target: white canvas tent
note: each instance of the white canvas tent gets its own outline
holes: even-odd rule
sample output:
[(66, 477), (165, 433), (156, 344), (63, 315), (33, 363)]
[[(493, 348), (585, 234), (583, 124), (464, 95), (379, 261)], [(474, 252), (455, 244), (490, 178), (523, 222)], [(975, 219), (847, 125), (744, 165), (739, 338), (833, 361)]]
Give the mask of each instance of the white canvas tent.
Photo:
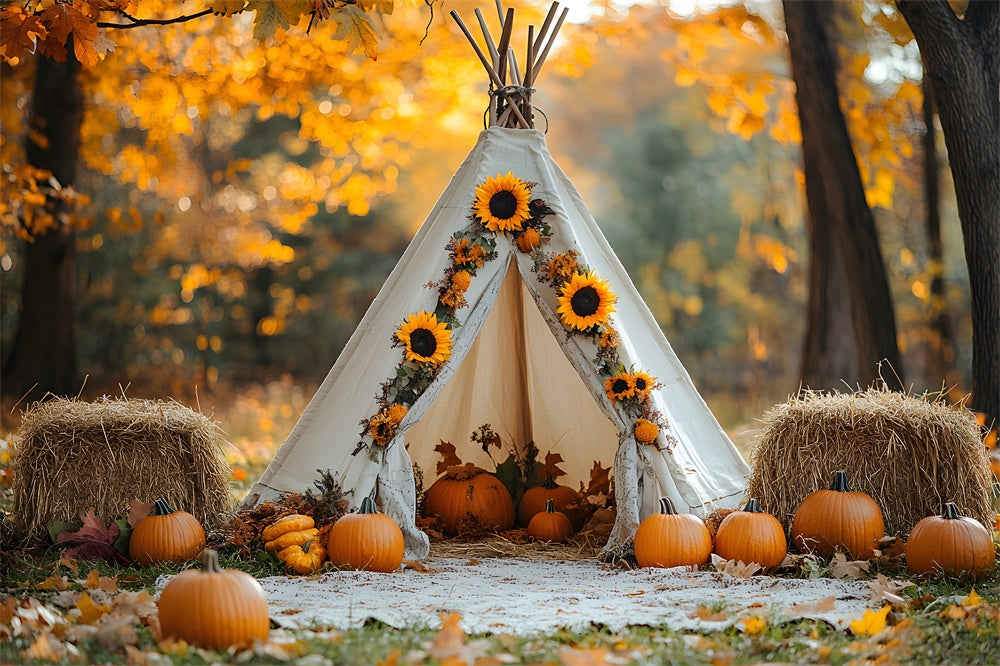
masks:
[[(561, 453), (569, 486), (586, 480), (594, 461), (613, 465), (617, 520), (606, 550), (612, 556), (626, 552), (639, 521), (656, 510), (660, 496), (669, 496), (679, 511), (705, 515), (717, 508), (733, 508), (741, 499), (749, 469), (712, 414), (572, 184), (552, 160), (541, 130), (493, 126), (481, 133), (476, 144), (409, 245), (298, 422), (244, 502), (252, 504), (285, 492), (299, 492), (311, 486), (321, 469), (332, 471), (355, 507), (370, 494), (403, 529), (408, 558), (424, 558), (428, 552), (428, 537), (415, 526), (416, 494), (412, 464), (418, 465), (430, 485), (439, 455), (433, 449), (442, 440), (454, 443), (462, 460), (491, 470), (492, 464), (469, 435), (485, 422), (520, 447), (532, 440), (542, 452)], [(468, 227), (475, 191), (487, 178), (509, 172), (533, 184), (530, 196), (541, 199), (554, 211), (544, 219), (553, 235), (541, 249), (547, 253), (574, 250), (580, 261), (608, 282), (618, 299), (612, 322), (621, 339), (618, 351), (623, 367), (643, 368), (662, 385), (648, 396), (664, 425), (653, 445), (637, 443), (632, 429), (635, 418), (607, 397), (603, 381), (594, 364), (595, 344), (590, 338), (571, 334), (559, 318), (556, 290), (539, 280), (532, 255), (519, 251), (507, 234), (495, 234), (497, 257), (479, 269), (464, 295), (468, 304), (455, 312), (462, 325), (451, 330), (452, 354), (403, 418), (394, 438), (385, 446), (359, 442), (362, 425), (378, 411), (384, 381), (395, 376), (404, 352), (391, 344), (402, 321), (412, 312), (434, 311), (439, 292), (424, 285), (440, 280), (451, 261), (446, 247), (455, 233)]]

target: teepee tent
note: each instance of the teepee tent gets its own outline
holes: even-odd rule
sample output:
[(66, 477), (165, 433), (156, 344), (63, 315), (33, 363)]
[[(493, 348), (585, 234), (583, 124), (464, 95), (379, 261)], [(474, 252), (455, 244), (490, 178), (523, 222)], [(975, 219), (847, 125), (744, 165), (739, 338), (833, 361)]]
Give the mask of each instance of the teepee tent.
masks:
[[(403, 530), (408, 558), (424, 558), (429, 548), (427, 536), (416, 527), (415, 464), (430, 481), (439, 454), (434, 450), (441, 440), (456, 443), (461, 459), (488, 467), (489, 460), (477, 444), (461, 444), (484, 422), (521, 448), (529, 442), (562, 456), (569, 483), (586, 480), (594, 460), (613, 465), (616, 522), (605, 552), (613, 557), (627, 552), (639, 520), (656, 511), (660, 496), (670, 497), (679, 511), (702, 514), (739, 503), (749, 469), (713, 416), (577, 192), (549, 154), (542, 132), (531, 127), (530, 88), (562, 17), (547, 34), (555, 4), (537, 39), (530, 32), (526, 74), (523, 80), (507, 51), (513, 10), (503, 15), (503, 35), (495, 47), (479, 14), (490, 57), (476, 49), (494, 82), (490, 122), (397, 264), (289, 436), (243, 503), (248, 504), (310, 487), (320, 471), (330, 469), (355, 507), (370, 494)], [(631, 399), (615, 394), (615, 380), (637, 375), (650, 380), (645, 392), (633, 390)], [(643, 419), (659, 425), (653, 442), (637, 441), (636, 424)]]

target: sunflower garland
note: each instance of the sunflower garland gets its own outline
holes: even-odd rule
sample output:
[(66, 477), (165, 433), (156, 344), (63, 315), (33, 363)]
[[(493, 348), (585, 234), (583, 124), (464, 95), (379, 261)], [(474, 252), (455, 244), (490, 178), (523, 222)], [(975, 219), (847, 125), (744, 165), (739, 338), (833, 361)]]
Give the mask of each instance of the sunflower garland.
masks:
[(395, 437), (400, 423), (405, 416), (409, 409), (406, 405), (396, 403), (382, 409), (368, 421), (367, 432), (375, 443), (384, 447)]
[(656, 423), (645, 418), (640, 417), (636, 420), (633, 431), (637, 442), (645, 444), (649, 444), (654, 442), (659, 433), (660, 429)]
[(607, 397), (613, 402), (622, 402), (635, 396), (635, 389), (634, 385), (630, 380), (630, 376), (626, 374), (620, 374), (605, 379), (604, 386)]

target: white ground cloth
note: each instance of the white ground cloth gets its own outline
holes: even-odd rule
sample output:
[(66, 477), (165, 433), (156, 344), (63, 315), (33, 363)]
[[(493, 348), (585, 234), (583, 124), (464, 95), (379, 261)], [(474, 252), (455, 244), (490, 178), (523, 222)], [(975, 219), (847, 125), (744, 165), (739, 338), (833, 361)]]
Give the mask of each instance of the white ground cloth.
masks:
[[(328, 573), (315, 577), (273, 577), (260, 580), (268, 598), (273, 620), (288, 628), (343, 629), (360, 626), (371, 617), (393, 626), (438, 626), (441, 613), (456, 611), (462, 615), (461, 625), (466, 631), (528, 635), (563, 627), (578, 629), (597, 623), (616, 631), (628, 625), (665, 625), (677, 630), (709, 631), (723, 629), (753, 614), (777, 623), (804, 617), (823, 620), (844, 629), (851, 619), (861, 618), (871, 593), (865, 582), (828, 579), (797, 580), (760, 576), (739, 579), (723, 573), (657, 569), (623, 570), (602, 565), (595, 560), (569, 561), (509, 558), (473, 560), (431, 557), (425, 563), (435, 571), (427, 574), (411, 570), (390, 574), (348, 571)], [(722, 611), (704, 620), (708, 612)]]

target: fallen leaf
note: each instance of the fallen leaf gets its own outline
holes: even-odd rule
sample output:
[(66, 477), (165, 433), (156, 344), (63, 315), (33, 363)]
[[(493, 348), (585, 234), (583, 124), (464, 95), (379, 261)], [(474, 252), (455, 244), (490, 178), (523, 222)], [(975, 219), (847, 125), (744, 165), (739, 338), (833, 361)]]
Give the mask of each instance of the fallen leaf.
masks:
[(467, 561), (466, 565), (469, 566), (476, 566), (480, 564), (481, 563), (479, 559), (475, 558), (471, 558)]
[(854, 579), (859, 578), (869, 571), (870, 567), (870, 562), (865, 560), (860, 560), (848, 561), (845, 554), (839, 551), (833, 554), (829, 569), (830, 575), (836, 578), (849, 578)]
[(84, 585), (87, 589), (96, 589), (99, 584), (99, 571), (96, 569), (91, 569), (85, 582)]
[(872, 636), (879, 633), (888, 627), (887, 618), (888, 614), (891, 609), (890, 605), (885, 605), (878, 611), (873, 611), (867, 608), (860, 620), (854, 620), (850, 622), (850, 629), (851, 633), (857, 636)]
[(419, 561), (413, 560), (405, 560), (402, 562), (404, 569), (411, 569), (420, 573), (436, 573), (436, 570)]
[(36, 589), (45, 590), (53, 590), (57, 591), (66, 590), (70, 584), (65, 576), (60, 577), (54, 575), (47, 578), (42, 582), (34, 586)]
[(144, 624), (148, 624), (150, 619), (156, 617), (157, 608), (155, 599), (147, 590), (143, 590), (135, 592), (126, 590), (116, 593), (112, 600), (112, 611), (118, 615), (135, 617)]
[(904, 589), (915, 586), (913, 582), (892, 580), (879, 573), (875, 581), (871, 581), (867, 584), (872, 591), (871, 601), (875, 603), (886, 601), (893, 605), (904, 605), (908, 602), (897, 593)]
[(96, 604), (87, 592), (83, 592), (80, 597), (76, 605), (80, 612), (80, 621), (85, 624), (94, 624), (110, 610), (109, 606)]
[(560, 663), (566, 666), (593, 666), (604, 665), (610, 663), (609, 658), (611, 654), (608, 648), (602, 647), (586, 648), (566, 646), (561, 646), (558, 654)]
[(600, 461), (595, 461), (592, 469), (590, 473), (590, 479), (588, 487), (584, 489), (581, 482), (581, 494), (585, 497), (602, 494), (606, 495), (610, 495), (610, 477), (611, 467), (605, 468), (601, 466)]
[(713, 611), (708, 607), (704, 605), (699, 605), (696, 610), (695, 613), (688, 616), (693, 618), (695, 617), (707, 622), (720, 622), (728, 619), (728, 614), (723, 610)]
[(108, 616), (99, 626), (94, 639), (101, 647), (110, 652), (116, 652), (127, 646), (133, 646), (138, 644), (138, 639), (132, 618), (117, 616)]
[(735, 578), (749, 578), (759, 572), (762, 568), (759, 564), (753, 563), (745, 564), (741, 561), (737, 560), (727, 560), (712, 552), (711, 557), (711, 563), (716, 570), (720, 572), (731, 576)]
[(96, 517), (94, 509), (90, 509), (83, 518), (83, 526), (76, 532), (61, 532), (56, 539), (56, 543), (69, 546), (64, 555), (87, 560), (101, 559), (114, 562), (127, 563), (127, 559), (113, 548), (120, 531), (119, 527), (113, 523), (109, 526), (105, 526), (101, 520)]
[(831, 595), (812, 602), (804, 602), (793, 604), (787, 608), (785, 612), (790, 615), (797, 616), (808, 616), (830, 612), (835, 609), (837, 599), (835, 595)]
[(56, 567), (64, 567), (70, 570), (73, 574), (77, 574), (78, 572), (79, 563), (76, 559), (63, 556), (56, 562)]
[(967, 608), (972, 607), (977, 607), (982, 605), (983, 601), (982, 597), (973, 588), (968, 596), (963, 599), (961, 603), (962, 606)]

